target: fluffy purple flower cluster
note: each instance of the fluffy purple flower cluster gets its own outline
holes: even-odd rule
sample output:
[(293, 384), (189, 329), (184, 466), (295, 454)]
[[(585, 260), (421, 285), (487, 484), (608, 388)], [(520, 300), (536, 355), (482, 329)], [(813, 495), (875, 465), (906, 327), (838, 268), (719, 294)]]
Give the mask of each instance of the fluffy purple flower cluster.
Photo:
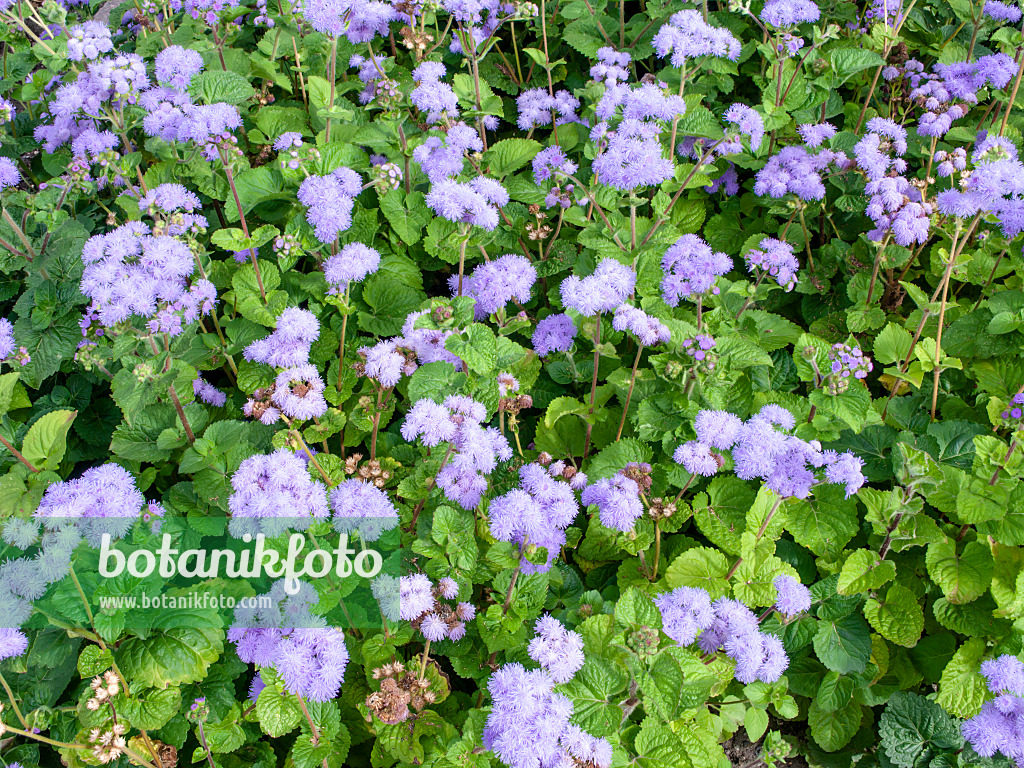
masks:
[(364, 358), (363, 373), (369, 378), (377, 382), (384, 387), (393, 387), (397, 385), (403, 376), (410, 376), (417, 370), (418, 366), (415, 361), (405, 354), (406, 347), (404, 338), (399, 337), (389, 339), (385, 339), (372, 346), (364, 346), (359, 349), (359, 354)]
[[(482, 320), (497, 312), (502, 311), (511, 300), (523, 303), (530, 301), (532, 288), (537, 279), (537, 270), (524, 255), (508, 254), (479, 265), (473, 272), (463, 280), (462, 294), (471, 297), (475, 300), (474, 314), (477, 321)], [(459, 276), (455, 274), (449, 278), (449, 285), (454, 297), (458, 292)]]
[(988, 689), (996, 697), (984, 703), (978, 714), (962, 723), (962, 734), (978, 754), (984, 757), (992, 757), (999, 752), (1017, 763), (1024, 758), (1024, 664), (1017, 656), (1003, 655), (998, 658), (984, 661), (981, 665), (981, 673), (986, 678)]
[(797, 273), (799, 269), (799, 263), (791, 245), (786, 242), (773, 238), (763, 238), (759, 244), (759, 248), (748, 251), (745, 257), (748, 269), (752, 272), (757, 269), (770, 276), (786, 291), (791, 291), (798, 282)]
[(585, 663), (583, 637), (576, 632), (566, 629), (562, 623), (546, 614), (537, 620), (534, 626), (535, 636), (530, 642), (527, 649), (529, 656), (551, 675), (552, 679), (559, 684), (569, 682)]
[(822, 199), (825, 194), (825, 188), (820, 175), (835, 163), (842, 168), (846, 161), (845, 153), (826, 150), (813, 154), (802, 147), (792, 146), (782, 149), (770, 158), (763, 168), (757, 173), (754, 189), (755, 194), (780, 198), (790, 193), (805, 201)]
[(300, 0), (295, 9), (314, 30), (334, 38), (345, 37), (351, 44), (365, 44), (371, 42), (376, 36), (387, 36), (390, 22), (404, 17), (389, 3), (378, 0)]
[(426, 113), (426, 123), (437, 124), (446, 116), (454, 116), (458, 114), (458, 99), (452, 87), (441, 80), (446, 74), (446, 67), (439, 62), (425, 61), (412, 71), (412, 78), (416, 85), (410, 96), (413, 105), (422, 112)]
[(309, 176), (302, 183), (298, 191), (298, 200), (307, 207), (306, 220), (314, 229), (314, 235), (321, 243), (331, 243), (351, 225), (354, 199), (362, 191), (362, 181), (357, 173), (348, 168), (342, 167), (336, 169), (326, 176)]
[(544, 357), (554, 352), (566, 352), (572, 347), (576, 333), (576, 327), (572, 319), (567, 314), (554, 314), (546, 317), (538, 322), (532, 337), (532, 343), (537, 356)]
[(429, 309), (408, 314), (402, 330), (403, 336), (402, 346), (412, 351), (416, 356), (419, 363), (424, 365), (431, 362), (442, 361), (451, 363), (457, 371), (463, 370), (463, 364), (460, 358), (445, 348), (446, 341), (455, 331), (424, 327), (416, 328), (417, 321), (425, 316), (429, 315)]
[(329, 286), (329, 293), (335, 294), (344, 293), (351, 282), (359, 282), (378, 270), (381, 259), (379, 252), (373, 248), (361, 243), (349, 243), (342, 247), (340, 252), (330, 257), (324, 262), (323, 267), (325, 278)]
[(523, 91), (516, 99), (518, 112), (517, 124), (520, 129), (529, 131), (535, 128), (553, 124), (557, 126), (579, 121), (575, 111), (579, 109), (580, 101), (566, 90), (559, 90), (552, 95), (545, 88), (536, 88)]
[(28, 644), (28, 639), (23, 632), (17, 629), (9, 628), (0, 628), (0, 660), (21, 656), (27, 650)]
[(636, 480), (624, 474), (634, 467), (650, 472), (650, 465), (639, 465), (632, 463), (610, 478), (598, 480), (584, 489), (581, 494), (581, 502), (586, 506), (597, 506), (601, 523), (608, 528), (625, 532), (631, 531), (636, 521), (643, 513), (643, 505), (640, 498), (641, 490)]
[(143, 495), (137, 490), (133, 476), (118, 464), (105, 464), (87, 470), (78, 478), (53, 484), (48, 487), (34, 515), (49, 530), (77, 529), (77, 534), (85, 538), (95, 547), (99, 547), (103, 534), (109, 534), (114, 538), (120, 538), (127, 534), (133, 523), (139, 516), (145, 501)]
[(560, 285), (560, 293), (564, 306), (588, 317), (611, 311), (624, 302), (634, 289), (637, 275), (629, 267), (611, 258), (605, 258), (600, 261), (592, 274), (582, 279), (574, 275), (567, 276)]
[(426, 198), (427, 205), (440, 216), (453, 222), (470, 224), (491, 231), (497, 227), (499, 219), (498, 210), (508, 204), (510, 198), (508, 193), (500, 183), (488, 177), (478, 176), (468, 183), (462, 183), (447, 178), (434, 183)]
[(561, 147), (556, 145), (542, 150), (533, 158), (532, 167), (535, 181), (538, 185), (543, 181), (547, 181), (553, 177), (566, 176), (574, 174), (578, 168), (577, 164), (569, 161)]
[(629, 78), (629, 66), (633, 59), (628, 52), (617, 52), (613, 47), (605, 46), (597, 50), (597, 64), (591, 67), (590, 72), (591, 78), (610, 86)]
[[(571, 723), (574, 707), (570, 699), (554, 690), (556, 679), (547, 669), (528, 670), (519, 663), (508, 663), (499, 668), (487, 683), (492, 700), (492, 708), (482, 735), (483, 746), (511, 768), (556, 768), (569, 765), (581, 765), (593, 768), (610, 768), (613, 756), (611, 744), (604, 739), (594, 737)], [(539, 655), (565, 676), (571, 667), (582, 660), (575, 652), (577, 634), (566, 630), (552, 617), (543, 617), (537, 623), (538, 638), (530, 642), (530, 656), (536, 659)]]
[(6, 318), (0, 318), (0, 361), (6, 360), (15, 350), (17, 346), (14, 335), (13, 324)]
[(81, 257), (85, 267), (80, 284), (81, 292), (93, 300), (90, 309), (102, 325), (109, 327), (125, 321), (134, 316), (154, 318), (149, 331), (177, 335), (182, 332), (182, 323), (190, 323), (211, 311), (216, 303), (216, 288), (207, 280), (196, 280), (189, 286), (188, 279), (195, 270), (195, 260), (189, 246), (171, 236), (150, 234), (150, 228), (139, 222), (130, 222), (107, 233), (93, 236), (85, 244)]
[(717, 295), (719, 291), (715, 286), (716, 279), (732, 269), (732, 260), (723, 252), (714, 252), (706, 242), (695, 234), (687, 234), (682, 236), (671, 246), (667, 249), (661, 263), (664, 276), (661, 286), (662, 298), (671, 307), (677, 307), (682, 299), (700, 298), (709, 293)]
[(967, 158), (966, 150), (960, 146), (950, 151), (942, 150), (936, 152), (933, 159), (936, 164), (936, 172), (938, 176), (943, 178), (951, 176), (956, 172), (966, 170)]
[(327, 519), (329, 513), (325, 485), (311, 478), (305, 462), (296, 454), (281, 447), (270, 454), (256, 454), (244, 460), (231, 478), (233, 492), (227, 501), (231, 516), (228, 532), (237, 539), (247, 534), (254, 536), (261, 533), (269, 537), (280, 535), (291, 529), (305, 530), (313, 520)]
[(937, 194), (937, 206), (940, 213), (966, 219), (979, 214), (993, 214), (998, 218), (1003, 235), (1008, 239), (1013, 239), (1024, 230), (1024, 166), (1018, 158), (1016, 147), (1006, 139), (996, 136), (990, 136), (980, 133), (970, 160), (974, 167), (960, 190), (953, 188)]
[(986, 0), (983, 9), (984, 14), (993, 20), (1007, 22), (1015, 24), (1021, 20), (1022, 14), (1021, 10), (1018, 6), (996, 0)]
[(723, 597), (712, 602), (707, 592), (701, 589), (689, 587), (680, 587), (655, 598), (655, 602), (661, 613), (665, 633), (683, 647), (696, 642), (704, 653), (711, 654), (723, 651), (736, 662), (734, 677), (741, 682), (747, 684), (757, 681), (772, 683), (778, 680), (789, 665), (789, 659), (778, 636), (760, 631), (758, 618), (743, 603)]
[(349, 479), (336, 486), (330, 493), (330, 505), (334, 513), (333, 520), (335, 529), (340, 533), (356, 533), (364, 543), (377, 541), (386, 531), (393, 530), (399, 523), (398, 511), (386, 493), (372, 483), (364, 482), (360, 479)]
[(299, 594), (287, 595), (283, 581), (278, 581), (269, 592), (270, 601), (256, 601), (259, 608), (241, 607), (235, 610), (235, 624), (227, 631), (227, 639), (235, 644), (239, 659), (262, 668), (273, 668), (282, 679), (285, 689), (310, 701), (327, 702), (337, 697), (344, 679), (345, 668), (349, 659), (344, 633), (340, 630), (326, 625), (323, 619), (310, 613), (310, 606), (318, 601), (317, 593), (310, 585), (300, 582)]
[(17, 185), (21, 182), (21, 174), (14, 161), (6, 157), (0, 157), (0, 190)]
[(417, 401), (409, 411), (401, 428), (402, 437), (411, 442), (419, 439), (426, 447), (434, 447), (443, 442), (450, 443), (450, 455), (436, 476), (436, 482), (448, 499), (467, 509), (473, 509), (479, 504), (488, 486), (487, 476), (495, 469), (499, 461), (508, 461), (513, 455), (507, 439), (495, 428), (482, 426), (487, 414), (486, 407), (466, 396), (450, 395), (440, 405), (426, 397)]
[[(698, 334), (693, 338), (684, 339), (682, 346), (685, 353), (699, 363), (706, 360), (709, 352), (715, 348), (716, 343), (713, 337), (707, 334)], [(710, 364), (709, 370), (713, 370), (713, 364)]]
[(686, 66), (687, 61), (706, 56), (725, 58), (734, 61), (739, 57), (742, 46), (733, 34), (726, 29), (709, 25), (697, 10), (687, 9), (673, 14), (665, 25), (658, 31), (652, 42), (658, 56), (664, 58), (670, 55), (671, 66), (680, 67)]
[(227, 398), (226, 394), (204, 380), (200, 374), (193, 382), (193, 388), (196, 398), (210, 405), (217, 407), (223, 407), (226, 403)]
[(760, 18), (768, 25), (777, 28), (785, 28), (792, 27), (805, 22), (816, 22), (820, 17), (820, 9), (813, 0), (767, 0), (760, 14)]
[(810, 590), (795, 578), (787, 574), (781, 574), (772, 581), (776, 591), (776, 601), (774, 606), (777, 611), (787, 617), (793, 617), (810, 609), (812, 598)]
[(89, 20), (79, 25), (72, 26), (68, 29), (67, 52), (68, 59), (72, 61), (92, 61), (98, 59), (102, 54), (111, 52), (114, 48), (109, 28), (101, 22)]
[(429, 137), (413, 151), (413, 159), (420, 164), (424, 172), (433, 184), (458, 175), (464, 168), (466, 152), (483, 150), (483, 144), (479, 134), (476, 130), (464, 123), (459, 122), (448, 126), (444, 137), (433, 136)]
[(568, 483), (556, 480), (539, 464), (531, 463), (520, 468), (519, 474), (521, 486), (491, 500), (489, 504), (490, 533), (498, 540), (517, 543), (523, 549), (529, 546), (546, 548), (548, 557), (547, 564), (536, 565), (523, 558), (521, 565), (524, 572), (531, 573), (548, 571), (566, 541), (565, 530), (579, 513), (579, 507), (572, 488)]
[(272, 401), (284, 416), (297, 421), (306, 421), (323, 415), (327, 410), (327, 404), (323, 394), (325, 386), (315, 365), (305, 364), (286, 369), (277, 374)]
[(319, 321), (310, 311), (292, 307), (284, 310), (278, 318), (276, 329), (267, 337), (250, 343), (244, 351), (244, 358), (249, 361), (263, 363), (276, 368), (293, 368), (308, 363), (311, 344), (319, 337)]
[(835, 343), (829, 351), (828, 356), (830, 363), (830, 367), (825, 377), (826, 388), (832, 394), (839, 394), (848, 388), (850, 376), (858, 380), (864, 380), (873, 369), (873, 364), (870, 358), (858, 347), (843, 343)]
[[(845, 485), (847, 499), (867, 481), (862, 473), (863, 461), (850, 452), (823, 451), (817, 441), (807, 441), (786, 433), (795, 427), (795, 419), (789, 411), (775, 404), (769, 404), (745, 422), (725, 411), (700, 411), (695, 419), (696, 440), (685, 443), (676, 450), (673, 459), (693, 475), (714, 475), (725, 464), (711, 449), (731, 451), (736, 476), (744, 480), (761, 479), (770, 490), (782, 497), (807, 498), (816, 484), (823, 482)], [(823, 469), (823, 479), (817, 473)]]
[(466, 634), (465, 622), (472, 620), (477, 612), (471, 603), (459, 602), (453, 610), (439, 601), (454, 600), (458, 594), (458, 585), (455, 580), (447, 577), (440, 580), (435, 587), (425, 574), (417, 573), (399, 578), (399, 614), (401, 619), (413, 622), (428, 641), (437, 642), (446, 639), (453, 641), (461, 640)]
[[(763, 118), (752, 107), (739, 103), (734, 103), (728, 109), (723, 116), (724, 121), (734, 126), (739, 136), (746, 135), (749, 139), (751, 150), (756, 152), (760, 147), (765, 133)], [(732, 142), (727, 141), (723, 143), (720, 151), (736, 153), (742, 152), (742, 146), (737, 136)]]
[(157, 81), (161, 84), (179, 91), (186, 91), (193, 77), (203, 70), (204, 66), (201, 55), (196, 51), (184, 48), (175, 44), (162, 50), (157, 54), (155, 62), (155, 72)]
[(1011, 399), (1009, 406), (1006, 410), (1002, 411), (1000, 415), (1002, 419), (1007, 420), (1011, 419), (1016, 420), (1020, 420), (1024, 415), (1024, 393), (1016, 393)]
[(618, 331), (628, 331), (638, 342), (641, 346), (648, 347), (661, 343), (668, 343), (671, 339), (671, 334), (668, 327), (656, 318), (629, 304), (622, 304), (615, 311), (612, 324), (614, 329)]

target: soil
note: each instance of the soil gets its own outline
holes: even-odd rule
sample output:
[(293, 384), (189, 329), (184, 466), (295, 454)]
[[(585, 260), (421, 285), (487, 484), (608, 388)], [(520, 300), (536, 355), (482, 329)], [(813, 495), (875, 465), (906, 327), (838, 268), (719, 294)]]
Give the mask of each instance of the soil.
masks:
[[(766, 764), (761, 758), (761, 741), (752, 742), (746, 737), (745, 730), (741, 728), (734, 736), (723, 744), (725, 754), (735, 768), (766, 768)], [(780, 768), (808, 768), (808, 764), (802, 755), (792, 755), (776, 765)]]

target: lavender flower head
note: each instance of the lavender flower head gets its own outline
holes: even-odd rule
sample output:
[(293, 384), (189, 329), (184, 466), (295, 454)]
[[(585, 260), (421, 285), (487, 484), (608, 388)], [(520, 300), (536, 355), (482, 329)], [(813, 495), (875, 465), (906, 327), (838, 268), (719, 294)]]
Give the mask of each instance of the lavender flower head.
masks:
[(828, 122), (824, 122), (819, 124), (804, 124), (798, 125), (797, 130), (807, 146), (811, 148), (817, 148), (836, 135), (837, 130), (835, 126)]
[(363, 281), (367, 276), (376, 272), (379, 267), (381, 258), (379, 252), (372, 248), (361, 243), (349, 243), (342, 247), (339, 253), (330, 257), (325, 261), (323, 266), (325, 277), (330, 287), (329, 292), (333, 294), (344, 293), (350, 283)]
[(722, 117), (726, 122), (736, 126), (739, 134), (749, 136), (751, 151), (757, 151), (762, 143), (764, 135), (764, 123), (759, 113), (749, 106), (739, 103), (733, 103)]
[(365, 542), (376, 542), (384, 532), (392, 530), (398, 525), (399, 519), (398, 512), (386, 493), (372, 484), (358, 479), (351, 479), (343, 482), (334, 488), (330, 495), (330, 505), (334, 512), (333, 520), (335, 529), (340, 533), (355, 533)]
[(256, 454), (244, 460), (231, 478), (233, 492), (227, 501), (232, 517), (228, 528), (231, 535), (238, 538), (246, 534), (255, 535), (260, 532), (270, 537), (283, 534), (290, 529), (305, 530), (314, 519), (325, 519), (329, 513), (325, 488), (322, 482), (312, 480), (306, 464), (299, 456), (283, 447), (270, 454)]
[(719, 462), (708, 446), (699, 441), (689, 441), (677, 447), (673, 454), (673, 460), (684, 467), (691, 475), (697, 475), (709, 477), (717, 473), (720, 467)]
[(760, 19), (770, 26), (778, 28), (785, 28), (792, 27), (805, 22), (816, 22), (820, 17), (820, 10), (814, 0), (768, 0), (760, 14)]
[(17, 185), (21, 182), (21, 174), (14, 161), (6, 157), (0, 157), (0, 190)]
[(561, 622), (546, 614), (538, 619), (534, 626), (535, 636), (528, 645), (528, 655), (536, 661), (549, 673), (556, 683), (566, 683), (581, 669), (585, 661), (582, 636), (575, 632), (566, 629)]
[(560, 287), (560, 293), (564, 305), (588, 317), (613, 310), (625, 300), (634, 290), (636, 277), (630, 268), (612, 258), (604, 258), (598, 264), (593, 274), (584, 278), (571, 275), (563, 280)]
[(99, 547), (103, 534), (109, 533), (113, 538), (120, 538), (127, 534), (132, 524), (139, 516), (145, 501), (144, 496), (137, 490), (133, 476), (121, 466), (111, 463), (88, 469), (79, 477), (68, 481), (54, 483), (48, 487), (34, 515), (49, 530), (59, 531), (73, 527), (94, 546)]
[(642, 346), (650, 347), (660, 343), (668, 343), (671, 339), (671, 334), (667, 326), (654, 317), (647, 314), (641, 310), (628, 304), (622, 304), (615, 311), (613, 322), (613, 328), (618, 331), (629, 331)]
[(787, 243), (774, 238), (763, 238), (759, 244), (759, 249), (754, 249), (748, 252), (745, 257), (748, 269), (753, 272), (756, 268), (761, 270), (774, 278), (777, 283), (786, 291), (790, 291), (797, 285), (797, 273), (800, 267), (792, 246)]
[(198, 52), (174, 44), (162, 50), (156, 55), (155, 70), (157, 81), (180, 91), (187, 90), (192, 78), (204, 69), (202, 57)]
[(986, 0), (983, 9), (985, 15), (997, 21), (1001, 21), (1016, 24), (1021, 18), (1022, 14), (1021, 10), (1018, 6), (998, 0)]
[(304, 421), (321, 416), (327, 411), (327, 404), (323, 394), (325, 386), (316, 367), (309, 363), (280, 371), (276, 379), (272, 401), (285, 416), (300, 421)]
[(640, 488), (636, 481), (621, 474), (616, 474), (612, 478), (599, 480), (585, 488), (581, 495), (581, 502), (585, 505), (593, 505), (598, 507), (600, 520), (605, 527), (624, 532), (632, 530), (636, 520), (643, 514), (643, 506), (639, 497)]
[(989, 691), (997, 697), (984, 703), (976, 716), (963, 722), (961, 727), (963, 736), (981, 757), (992, 757), (999, 752), (1018, 763), (1024, 756), (1024, 734), (1018, 726), (1024, 714), (1024, 665), (1016, 656), (1005, 655), (981, 663), (981, 672), (986, 678)]
[(200, 374), (193, 382), (193, 388), (196, 398), (210, 405), (217, 407), (223, 407), (226, 403), (227, 398), (226, 394), (204, 380)]
[(0, 361), (6, 360), (15, 350), (17, 346), (15, 341), (13, 325), (7, 318), (0, 318)]
[(283, 311), (279, 317), (275, 331), (265, 338), (250, 343), (244, 351), (245, 359), (252, 362), (259, 362), (278, 368), (288, 368), (307, 364), (312, 343), (319, 337), (319, 322), (315, 316), (307, 310), (292, 307)]
[(575, 324), (569, 316), (564, 314), (550, 315), (539, 321), (532, 336), (532, 343), (537, 356), (544, 357), (554, 352), (566, 352), (572, 347), (576, 332)]
[(321, 243), (331, 243), (351, 225), (354, 199), (362, 190), (362, 183), (358, 173), (342, 166), (326, 176), (309, 176), (301, 184), (298, 193), (298, 200), (307, 207), (306, 220), (314, 229), (314, 235)]
[(670, 306), (675, 307), (679, 305), (681, 299), (690, 299), (695, 296), (699, 297), (709, 293), (716, 294), (720, 291), (714, 286), (717, 279), (732, 269), (732, 260), (723, 252), (714, 252), (707, 243), (695, 234), (685, 234), (667, 249), (661, 264), (664, 274), (661, 286), (663, 300)]
[(702, 589), (687, 587), (680, 587), (670, 592), (661, 594), (653, 600), (661, 613), (664, 633), (681, 646), (686, 646), (695, 642), (700, 632), (709, 629), (715, 620), (715, 616), (708, 593)]
[(110, 52), (114, 49), (110, 31), (106, 25), (100, 22), (91, 20), (79, 25), (72, 26), (68, 30), (68, 38), (67, 47), (68, 59), (72, 61), (92, 61), (99, 58), (101, 54)]
[[(464, 278), (462, 293), (475, 299), (474, 315), (476, 320), (483, 320), (491, 315), (504, 309), (507, 304), (513, 300), (523, 303), (530, 301), (532, 288), (537, 279), (537, 270), (524, 255), (508, 254), (479, 265), (469, 276)], [(459, 276), (455, 274), (449, 278), (449, 285), (453, 296), (457, 295)]]
[(787, 574), (783, 574), (776, 577), (773, 583), (776, 590), (776, 596), (775, 609), (786, 616), (791, 617), (809, 610), (811, 603), (811, 592), (795, 578)]
[(21, 656), (27, 650), (28, 644), (28, 640), (24, 633), (17, 629), (11, 628), (0, 628), (0, 660)]
[(667, 23), (658, 31), (652, 42), (659, 57), (663, 58), (671, 54), (671, 65), (677, 67), (685, 66), (687, 61), (705, 56), (720, 57), (735, 61), (739, 56), (742, 46), (733, 34), (726, 29), (709, 25), (697, 10), (687, 9), (673, 14)]

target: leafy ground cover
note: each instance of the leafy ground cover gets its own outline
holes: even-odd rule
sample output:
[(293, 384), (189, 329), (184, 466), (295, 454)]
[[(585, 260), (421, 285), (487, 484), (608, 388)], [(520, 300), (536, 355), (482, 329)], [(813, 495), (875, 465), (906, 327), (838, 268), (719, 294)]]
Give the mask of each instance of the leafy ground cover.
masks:
[[(1024, 757), (1024, 487), (1022, 342), (1024, 195), (1021, 9), (995, 0), (661, 2), (442, 0), (131, 0), (119, 6), (0, 0), (0, 303), (0, 561), (0, 761), (9, 766), (363, 767), (664, 768), (770, 764), (904, 768), (1010, 765)], [(386, 568), (371, 580), (306, 577), (293, 587), (201, 573), (204, 593), (234, 600), (265, 595), (258, 608), (134, 606), (121, 599), (195, 591), (156, 573), (103, 576), (103, 536), (140, 562), (167, 535), (184, 550), (260, 533), (283, 555), (294, 531), (303, 545), (344, 533), (380, 552)]]

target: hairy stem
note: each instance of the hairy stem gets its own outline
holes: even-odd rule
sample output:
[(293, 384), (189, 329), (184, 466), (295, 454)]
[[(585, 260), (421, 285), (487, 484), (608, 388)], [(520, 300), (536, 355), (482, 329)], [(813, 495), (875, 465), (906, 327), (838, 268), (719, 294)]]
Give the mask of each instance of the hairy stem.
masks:
[(634, 389), (638, 365), (644, 346), (639, 345), (632, 368), (630, 383), (624, 405), (623, 412), (618, 429), (616, 437), (616, 442), (620, 439), (627, 416), (632, 394)]

